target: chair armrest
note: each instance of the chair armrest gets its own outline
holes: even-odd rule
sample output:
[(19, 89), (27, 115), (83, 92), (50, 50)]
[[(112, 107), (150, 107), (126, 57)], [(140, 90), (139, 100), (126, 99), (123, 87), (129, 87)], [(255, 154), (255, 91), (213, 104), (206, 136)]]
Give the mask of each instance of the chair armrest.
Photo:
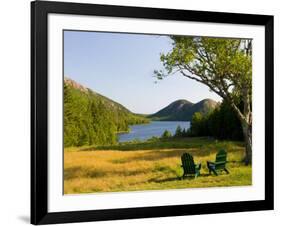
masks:
[(207, 166), (215, 167), (216, 166), (216, 162), (213, 162), (207, 161)]
[(223, 164), (227, 163), (227, 161), (218, 161), (220, 162), (215, 162), (216, 165)]
[(213, 170), (216, 166), (217, 165), (213, 162), (207, 161), (207, 165), (208, 169), (212, 168)]

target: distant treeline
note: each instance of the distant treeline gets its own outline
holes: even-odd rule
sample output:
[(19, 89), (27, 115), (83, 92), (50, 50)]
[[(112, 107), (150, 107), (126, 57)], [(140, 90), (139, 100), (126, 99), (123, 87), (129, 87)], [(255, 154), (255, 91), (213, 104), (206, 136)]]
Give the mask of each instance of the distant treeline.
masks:
[[(229, 104), (224, 101), (223, 100), (222, 104), (206, 115), (202, 115), (201, 113), (195, 113), (192, 118), (190, 132), (190, 136), (210, 136), (214, 137), (218, 139), (243, 140), (243, 133), (241, 123), (237, 116), (233, 110), (229, 105)], [(241, 108), (241, 103), (240, 106)]]
[(241, 123), (235, 113), (232, 109), (227, 103), (223, 101), (222, 103), (213, 110), (206, 114), (203, 114), (199, 112), (194, 113), (191, 121), (191, 125), (190, 129), (186, 130), (178, 126), (174, 135), (165, 130), (161, 138), (165, 138), (173, 136), (175, 137), (210, 136), (218, 139), (235, 140), (243, 140), (243, 133)]
[(149, 120), (143, 117), (138, 116), (128, 111), (125, 107), (103, 96), (93, 92), (90, 89), (86, 90), (82, 90), (75, 88), (64, 82), (64, 147), (72, 146), (95, 145), (113, 144), (117, 142), (117, 132), (124, 132), (129, 130), (129, 125), (136, 124), (147, 123)]

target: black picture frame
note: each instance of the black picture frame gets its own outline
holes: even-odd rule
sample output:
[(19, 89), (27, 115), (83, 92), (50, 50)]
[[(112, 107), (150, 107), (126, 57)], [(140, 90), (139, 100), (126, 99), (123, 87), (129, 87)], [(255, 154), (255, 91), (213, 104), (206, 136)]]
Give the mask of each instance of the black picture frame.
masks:
[[(141, 218), (174, 216), (200, 214), (207, 214), (233, 212), (267, 210), (272, 210), (274, 207), (273, 154), (273, 124), (274, 126), (273, 110), (274, 104), (273, 97), (273, 16), (215, 12), (181, 10), (134, 7), (72, 3), (52, 2), (36, 1), (31, 3), (31, 224), (44, 224), (78, 222), (107, 220)], [(82, 211), (62, 212), (48, 212), (48, 160), (47, 156), (48, 144), (48, 78), (47, 74), (48, 68), (48, 41), (48, 13), (84, 15), (107, 16), (130, 18), (140, 18), (170, 20), (207, 22), (231, 24), (264, 25), (265, 29), (265, 148), (265, 200), (235, 202), (213, 203), (182, 205), (147, 207)]]

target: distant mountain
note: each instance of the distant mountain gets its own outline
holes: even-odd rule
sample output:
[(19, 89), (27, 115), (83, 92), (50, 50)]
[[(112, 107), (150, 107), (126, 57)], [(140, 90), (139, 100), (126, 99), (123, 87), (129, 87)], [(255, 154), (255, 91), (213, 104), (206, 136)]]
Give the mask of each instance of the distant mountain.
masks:
[(216, 107), (218, 103), (215, 101), (211, 99), (205, 99), (195, 104), (189, 101), (180, 99), (174, 102), (173, 102), (166, 107), (155, 113), (148, 116), (148, 118), (153, 119), (151, 120), (168, 121), (189, 121), (193, 118), (192, 117), (195, 112), (200, 112), (204, 114), (205, 114)]
[(64, 81), (64, 146), (71, 146), (93, 145), (108, 144), (112, 144), (117, 141), (117, 137), (116, 133), (123, 132), (130, 130), (128, 125), (146, 123), (150, 121), (146, 118), (133, 113), (120, 104), (106, 97), (99, 94), (69, 78), (65, 78)]

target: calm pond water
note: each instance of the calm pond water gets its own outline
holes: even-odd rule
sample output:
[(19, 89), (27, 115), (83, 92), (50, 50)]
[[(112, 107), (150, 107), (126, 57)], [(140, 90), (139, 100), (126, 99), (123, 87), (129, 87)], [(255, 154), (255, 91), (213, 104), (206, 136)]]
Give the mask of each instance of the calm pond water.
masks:
[(190, 122), (188, 121), (152, 121), (148, 124), (135, 125), (131, 126), (130, 127), (130, 132), (128, 133), (118, 134), (119, 142), (131, 141), (136, 139), (141, 140), (145, 140), (154, 136), (160, 137), (163, 133), (166, 130), (170, 131), (173, 135), (174, 134), (178, 125), (183, 129), (183, 128), (187, 129), (190, 128)]

